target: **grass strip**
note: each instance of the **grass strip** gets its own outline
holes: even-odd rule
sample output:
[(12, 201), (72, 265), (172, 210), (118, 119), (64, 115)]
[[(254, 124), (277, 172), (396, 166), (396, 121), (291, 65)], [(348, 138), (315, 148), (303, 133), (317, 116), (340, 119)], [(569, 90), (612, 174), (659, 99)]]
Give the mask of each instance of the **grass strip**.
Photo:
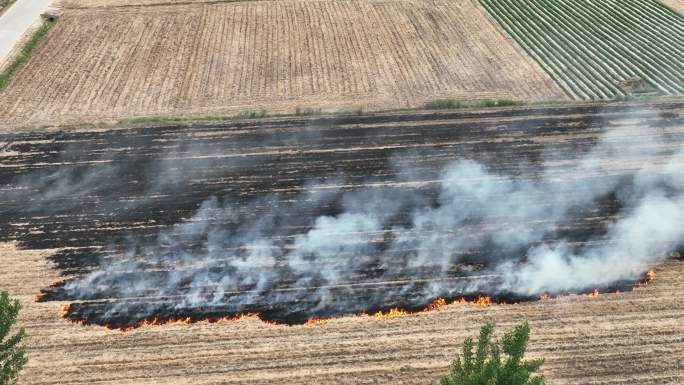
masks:
[(452, 99), (439, 99), (427, 102), (424, 106), (424, 109), (431, 110), (449, 109), (470, 108), (483, 108), (502, 107), (518, 105), (521, 103), (508, 99), (494, 99), (476, 100), (464, 101)]

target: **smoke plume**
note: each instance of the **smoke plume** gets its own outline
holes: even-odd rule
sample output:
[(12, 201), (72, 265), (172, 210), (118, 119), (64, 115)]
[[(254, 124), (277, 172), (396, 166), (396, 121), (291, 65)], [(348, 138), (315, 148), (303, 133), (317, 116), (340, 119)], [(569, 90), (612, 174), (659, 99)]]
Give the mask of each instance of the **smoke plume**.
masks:
[[(312, 314), (376, 306), (400, 297), (406, 306), (444, 297), (474, 293), (511, 293), (525, 297), (610, 286), (614, 282), (634, 280), (684, 241), (684, 150), (667, 145), (667, 138), (635, 135), (649, 127), (623, 126), (605, 133), (590, 150), (569, 161), (549, 149), (539, 164), (521, 164), (516, 175), (498, 173), (481, 162), (465, 159), (443, 164), (437, 180), (414, 183), (415, 170), (400, 169), (396, 180), (365, 183), (362, 189), (346, 189), (344, 174), (334, 180), (310, 182), (294, 200), (279, 205), (272, 194), (246, 203), (219, 196), (208, 197), (192, 217), (160, 232), (154, 239), (139, 239), (131, 235), (120, 258), (104, 261), (99, 269), (66, 284), (64, 288), (73, 298), (173, 298), (176, 308), (227, 307), (239, 311), (258, 301), (281, 303)], [(362, 286), (381, 289), (366, 290), (363, 304), (356, 303), (355, 290)], [(570, 228), (580, 217), (591, 230), (588, 236), (583, 228)], [(144, 316), (155, 314), (155, 304), (148, 304), (142, 311)], [(248, 219), (250, 212), (258, 209), (265, 214), (256, 219)], [(60, 186), (60, 191), (74, 191), (80, 186)], [(159, 272), (152, 275), (135, 274), (142, 270)], [(395, 163), (401, 169), (400, 152)], [(117, 304), (109, 312), (122, 311)]]

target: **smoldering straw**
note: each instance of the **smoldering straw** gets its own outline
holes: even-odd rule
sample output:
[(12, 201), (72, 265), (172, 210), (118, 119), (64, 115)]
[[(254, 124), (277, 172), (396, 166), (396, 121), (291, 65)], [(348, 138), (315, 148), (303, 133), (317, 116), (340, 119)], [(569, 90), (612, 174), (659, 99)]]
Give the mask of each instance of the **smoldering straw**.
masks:
[[(349, 191), (336, 187), (344, 184), (343, 174), (331, 183), (313, 182), (291, 203), (269, 207), (277, 199), (268, 195), (244, 205), (218, 196), (208, 197), (192, 217), (159, 233), (153, 242), (139, 240), (132, 234), (121, 257), (63, 287), (73, 299), (92, 299), (101, 296), (118, 298), (173, 297), (176, 309), (226, 307), (238, 311), (265, 299), (313, 314), (377, 307), (401, 297), (405, 307), (428, 302), (435, 298), (483, 292), (533, 296), (607, 286), (617, 281), (638, 279), (648, 266), (661, 260), (666, 252), (680, 247), (684, 237), (684, 150), (667, 148), (662, 137), (638, 146), (625, 146), (621, 139), (627, 129), (640, 131), (640, 127), (623, 128), (606, 132), (591, 150), (559, 169), (554, 152), (547, 152), (541, 166), (531, 166), (519, 177), (498, 173), (482, 163), (465, 159), (443, 165), (432, 196), (423, 189), (379, 189), (370, 187)], [(584, 215), (609, 196), (618, 203), (620, 214), (587, 245), (576, 246), (572, 240), (557, 236), (562, 225), (577, 215)], [(366, 296), (360, 305), (351, 290), (362, 276), (365, 282), (404, 282)], [(644, 159), (658, 159), (653, 164), (635, 163), (632, 175), (611, 175), (611, 164)], [(159, 308), (153, 303), (135, 307), (139, 317), (152, 317)], [(268, 208), (260, 219), (248, 220), (246, 214), (257, 207)], [(142, 276), (130, 273), (143, 269), (158, 269), (160, 274)], [(127, 310), (125, 301), (109, 307), (110, 314)], [(338, 208), (334, 214), (305, 215), (322, 212), (334, 203)], [(602, 175), (601, 184), (593, 184), (588, 175)], [(397, 175), (410, 175), (415, 171), (403, 168)], [(473, 252), (480, 250), (491, 252), (473, 258)], [(463, 280), (453, 280), (456, 268)]]

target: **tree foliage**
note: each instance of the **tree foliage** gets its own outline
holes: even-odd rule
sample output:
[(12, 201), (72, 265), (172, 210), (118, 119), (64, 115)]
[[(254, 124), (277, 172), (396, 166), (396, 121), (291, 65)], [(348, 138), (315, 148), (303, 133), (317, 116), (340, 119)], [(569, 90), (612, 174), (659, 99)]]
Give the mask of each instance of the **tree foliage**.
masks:
[(26, 353), (26, 347), (20, 343), (25, 335), (23, 327), (16, 334), (10, 335), (11, 328), (15, 324), (17, 316), (21, 306), (18, 300), (11, 300), (8, 293), (4, 291), (0, 293), (0, 385), (6, 385), (15, 384), (17, 376), (27, 362)]
[(523, 359), (526, 352), (530, 329), (529, 325), (527, 321), (506, 333), (499, 341), (492, 341), (494, 326), (491, 322), (481, 327), (479, 339), (476, 346), (472, 337), (465, 338), (462, 354), (457, 356), (452, 364), (450, 374), (441, 379), (441, 385), (545, 385), (545, 380), (543, 375), (532, 376), (533, 372), (538, 371), (545, 359), (538, 359), (527, 361)]

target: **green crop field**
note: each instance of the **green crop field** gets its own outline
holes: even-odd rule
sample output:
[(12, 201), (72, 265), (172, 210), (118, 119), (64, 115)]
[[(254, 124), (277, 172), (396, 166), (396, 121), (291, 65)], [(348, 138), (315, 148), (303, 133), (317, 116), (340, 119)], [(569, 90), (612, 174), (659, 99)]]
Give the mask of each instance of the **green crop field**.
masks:
[(613, 0), (591, 1), (561, 0), (479, 0), (503, 27), (549, 74), (565, 91), (570, 97), (580, 100), (613, 99), (639, 93), (655, 93), (665, 95), (676, 95), (684, 93), (684, 17), (676, 13), (654, 0)]

